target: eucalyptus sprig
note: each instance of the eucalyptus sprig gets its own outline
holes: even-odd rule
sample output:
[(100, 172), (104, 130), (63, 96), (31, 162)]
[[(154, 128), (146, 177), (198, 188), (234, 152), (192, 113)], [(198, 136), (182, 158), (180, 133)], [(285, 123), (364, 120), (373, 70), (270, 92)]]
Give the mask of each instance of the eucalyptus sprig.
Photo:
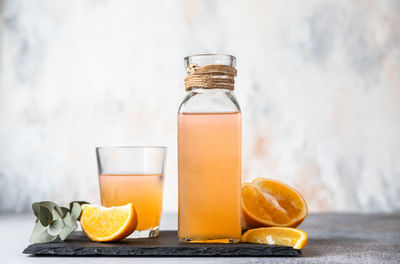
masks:
[(32, 204), (32, 209), (36, 217), (37, 217), (35, 225), (29, 241), (33, 243), (43, 243), (50, 242), (54, 240), (59, 236), (61, 240), (65, 240), (66, 237), (76, 230), (78, 226), (76, 222), (80, 220), (81, 213), (83, 204), (87, 204), (87, 202), (81, 201), (74, 201), (69, 204), (69, 208), (60, 206), (53, 202), (49, 201), (43, 201), (41, 202), (37, 202)]

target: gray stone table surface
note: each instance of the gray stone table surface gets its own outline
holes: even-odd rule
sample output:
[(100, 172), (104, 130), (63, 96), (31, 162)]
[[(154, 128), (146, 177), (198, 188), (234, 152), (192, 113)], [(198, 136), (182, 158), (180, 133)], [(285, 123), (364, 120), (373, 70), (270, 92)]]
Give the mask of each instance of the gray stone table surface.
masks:
[[(42, 257), (28, 256), (21, 253), (28, 244), (28, 239), (33, 226), (34, 218), (30, 215), (0, 215), (0, 263), (82, 263), (89, 264), (94, 263), (98, 264), (107, 263), (205, 263), (324, 263), (400, 263), (400, 214), (349, 214), (326, 213), (322, 214), (310, 214), (299, 228), (307, 232), (309, 236), (308, 246), (302, 250), (304, 256), (297, 258), (143, 258), (121, 257), (115, 258), (109, 257), (105, 258), (97, 257)], [(176, 229), (176, 215), (172, 214), (163, 215), (161, 226), (161, 230), (171, 230)]]

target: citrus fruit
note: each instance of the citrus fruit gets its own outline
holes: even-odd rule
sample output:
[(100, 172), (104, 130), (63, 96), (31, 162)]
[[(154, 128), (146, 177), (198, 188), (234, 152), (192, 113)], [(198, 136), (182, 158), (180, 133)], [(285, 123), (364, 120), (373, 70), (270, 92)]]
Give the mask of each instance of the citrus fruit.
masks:
[(115, 241), (123, 239), (132, 233), (137, 226), (138, 220), (136, 211), (132, 203), (121, 206), (109, 207), (104, 207), (99, 205), (85, 204), (82, 207), (82, 213), (80, 221), (82, 229), (89, 238), (94, 241)]
[(241, 191), (241, 199), (242, 215), (247, 228), (252, 228), (273, 226), (284, 227), (296, 227), (304, 220), (308, 212), (306, 201), (300, 193), (291, 187), (283, 183), (276, 180), (262, 178), (258, 178), (249, 183), (242, 184)]
[(262, 228), (250, 229), (243, 234), (241, 238), (241, 242), (264, 244), (284, 246), (288, 246), (297, 249), (301, 249), (307, 245), (307, 234), (303, 231), (295, 228), (279, 227), (266, 227)]

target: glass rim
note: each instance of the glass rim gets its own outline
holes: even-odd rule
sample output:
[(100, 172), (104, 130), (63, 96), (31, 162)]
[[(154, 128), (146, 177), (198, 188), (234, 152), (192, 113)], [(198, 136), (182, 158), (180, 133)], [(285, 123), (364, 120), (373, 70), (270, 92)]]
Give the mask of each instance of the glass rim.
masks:
[(215, 65), (224, 65), (234, 67), (236, 67), (236, 57), (232, 55), (226, 54), (213, 54), (209, 53), (211, 54), (196, 54), (184, 57), (184, 66), (185, 68), (189, 67), (191, 63), (197, 64), (198, 66)]
[(167, 147), (165, 146), (100, 146), (95, 148), (97, 149), (95, 150), (103, 149), (107, 149), (120, 148), (137, 149), (167, 149)]
[(222, 57), (229, 58), (235, 60), (236, 60), (236, 57), (232, 55), (219, 53), (205, 53), (203, 54), (199, 54), (189, 55), (184, 57), (184, 60), (186, 60), (190, 58), (197, 57), (213, 57), (211, 56)]

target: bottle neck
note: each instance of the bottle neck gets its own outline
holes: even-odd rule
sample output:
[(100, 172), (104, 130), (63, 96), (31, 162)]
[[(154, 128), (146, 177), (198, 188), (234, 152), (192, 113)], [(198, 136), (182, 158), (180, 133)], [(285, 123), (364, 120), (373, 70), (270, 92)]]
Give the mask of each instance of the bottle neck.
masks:
[(223, 89), (234, 90), (234, 79), (237, 74), (236, 70), (233, 66), (221, 65), (213, 65), (199, 66), (196, 64), (190, 64), (186, 71), (188, 72), (188, 76), (184, 79), (186, 90), (189, 90), (195, 87), (200, 87), (206, 89)]

